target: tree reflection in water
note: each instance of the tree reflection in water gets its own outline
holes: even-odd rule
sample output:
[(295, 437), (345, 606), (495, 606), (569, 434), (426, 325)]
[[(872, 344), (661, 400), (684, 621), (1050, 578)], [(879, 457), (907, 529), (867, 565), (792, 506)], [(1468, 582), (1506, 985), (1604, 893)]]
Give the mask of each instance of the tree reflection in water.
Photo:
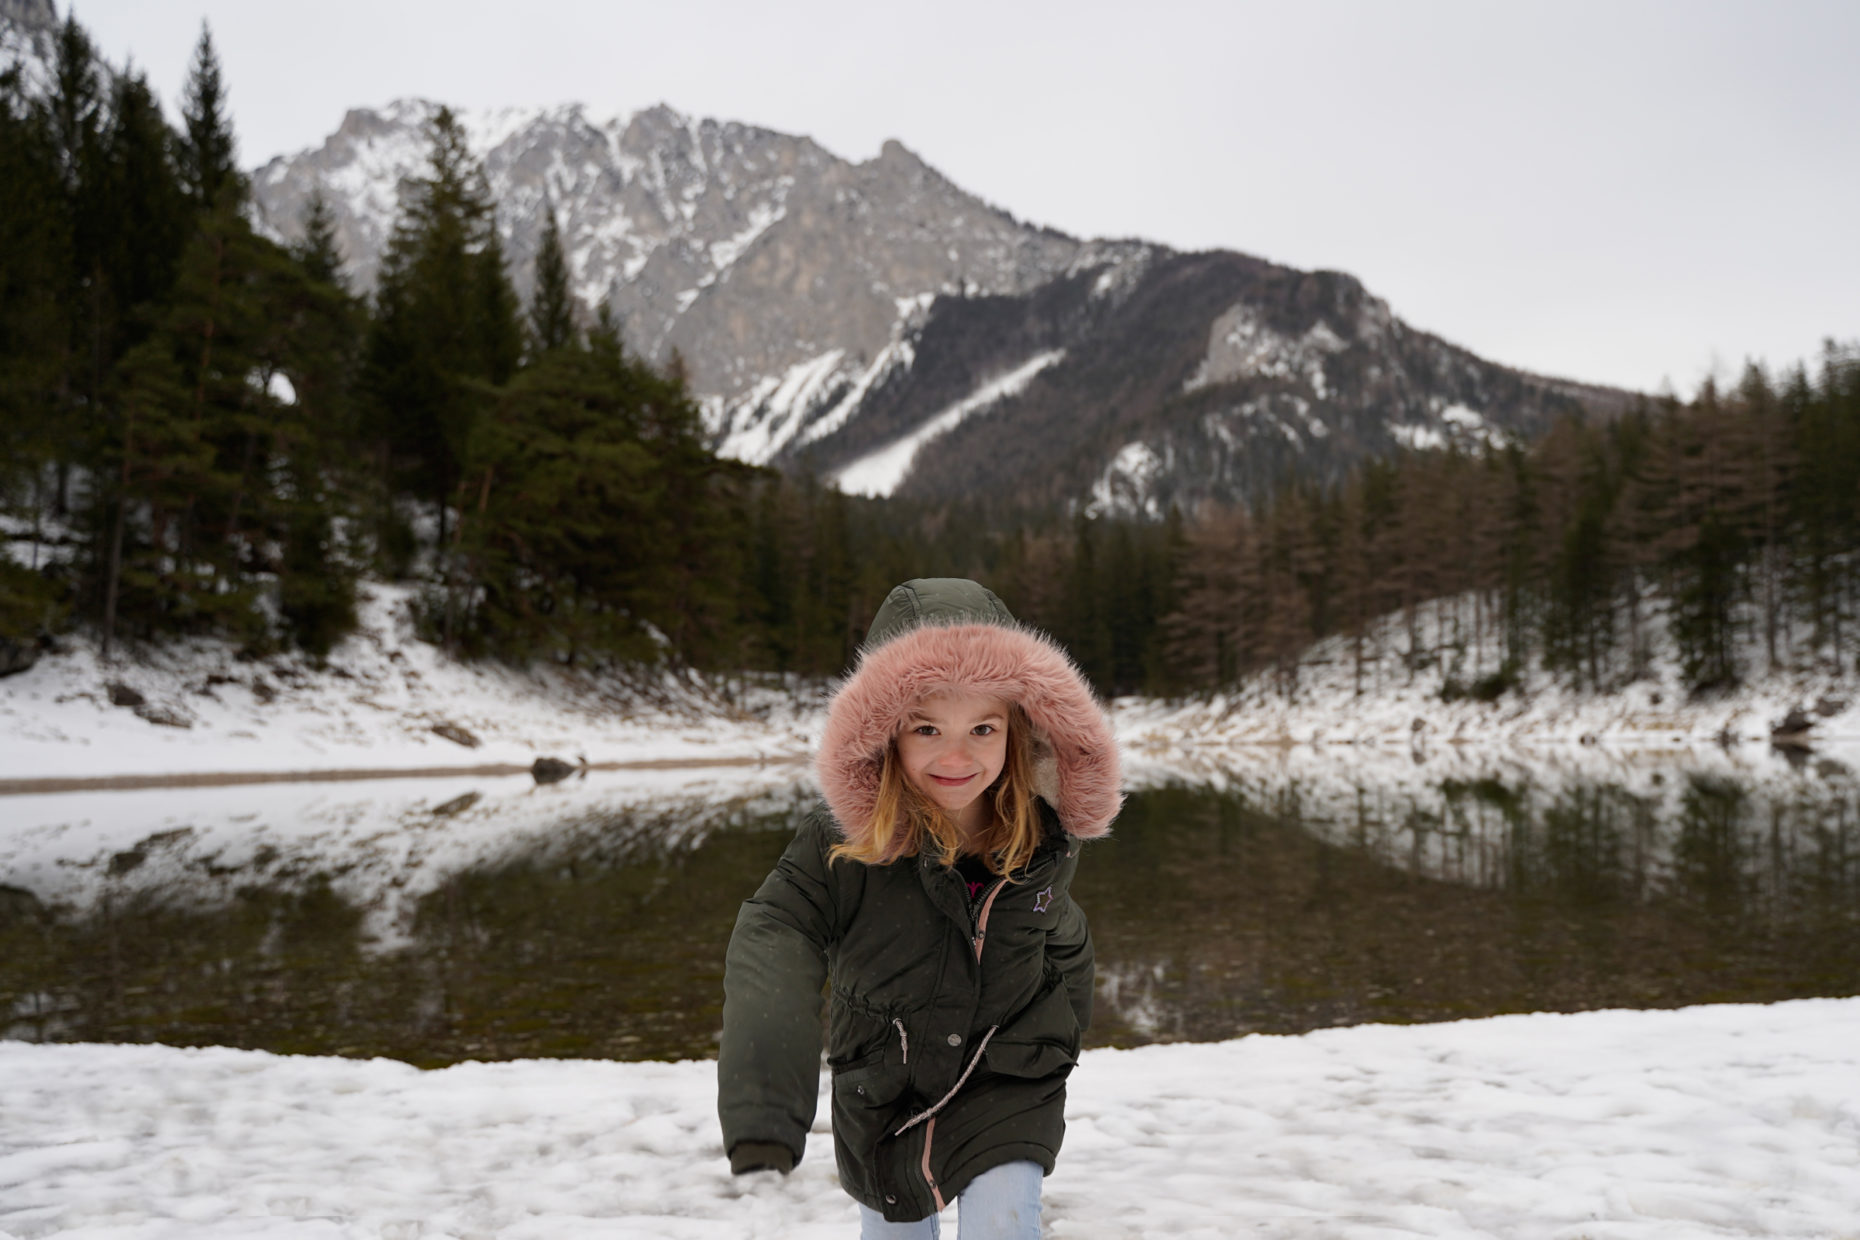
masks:
[(1851, 791), (1778, 796), (1683, 774), (1681, 796), (1653, 798), (1620, 786), (1576, 783), (1545, 793), (1490, 781), (1433, 784), (1422, 796), (1339, 820), (1305, 821), (1298, 797), (1169, 785), (1132, 798), (1101, 863), (1082, 870), (1078, 886), (1101, 943), (1103, 1009), (1095, 1037), (1121, 1045), (1164, 1038), (1213, 1039), (1248, 1031), (1292, 1033), (1326, 1025), (1443, 1020), (1511, 1012), (1773, 1000), (1860, 992), (1860, 846)]
[[(1241, 778), (1160, 784), (1133, 794), (1111, 840), (1090, 845), (1075, 888), (1094, 925), (1101, 969), (1094, 1044), (1223, 1038), (1250, 1031), (1291, 1033), (1329, 1025), (1450, 1019), (1519, 1011), (1660, 1006), (1860, 993), (1860, 838), (1853, 785), (1840, 774), (1753, 782), (1677, 769), (1627, 782), (1490, 775), (1383, 786), (1370, 779)], [(737, 909), (782, 850), (805, 793), (782, 797), (638, 805), (582, 816), (451, 873), (412, 899), (400, 939), (376, 941), (368, 919), (390, 892), (345, 888), (345, 865), (176, 866), (173, 882), (134, 886), (136, 862), (110, 859), (90, 900), (46, 900), (17, 886), (0, 885), (0, 1006), (10, 1038), (242, 1045), (290, 1052), (393, 1056), (422, 1064), (538, 1056), (673, 1058), (713, 1054), (720, 1017), (722, 954)]]

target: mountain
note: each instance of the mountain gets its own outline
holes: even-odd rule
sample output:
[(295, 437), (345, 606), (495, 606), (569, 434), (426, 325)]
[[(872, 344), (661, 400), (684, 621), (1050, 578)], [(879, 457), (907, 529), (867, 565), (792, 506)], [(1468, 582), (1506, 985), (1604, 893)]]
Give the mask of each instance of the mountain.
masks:
[[(842, 160), (809, 139), (735, 123), (693, 119), (662, 105), (622, 118), (598, 120), (580, 106), (461, 115), (484, 165), (517, 284), (525, 289), (545, 210), (557, 211), (579, 298), (613, 307), (629, 345), (661, 363), (682, 357), (719, 451), (744, 460), (807, 469), (852, 492), (945, 498), (984, 494), (1156, 517), (1170, 506), (1255, 496), (1292, 473), (1332, 478), (1362, 458), (1404, 450), (1529, 439), (1564, 411), (1617, 412), (1629, 394), (1539, 377), (1494, 364), (1407, 325), (1347, 274), (1295, 270), (1230, 252), (1187, 254), (1142, 241), (1084, 241), (1024, 222), (958, 188), (895, 140), (862, 164)], [(401, 101), (380, 110), (353, 109), (321, 148), (275, 159), (254, 174), (255, 207), (265, 228), (290, 238), (313, 188), (330, 199), (357, 283), (368, 287), (395, 217), (400, 181), (421, 171), (432, 102)]]

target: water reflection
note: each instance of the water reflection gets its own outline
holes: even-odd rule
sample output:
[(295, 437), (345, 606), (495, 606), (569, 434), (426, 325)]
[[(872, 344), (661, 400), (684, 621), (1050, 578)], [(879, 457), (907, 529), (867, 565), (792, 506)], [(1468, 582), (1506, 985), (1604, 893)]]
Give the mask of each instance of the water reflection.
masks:
[[(612, 777), (547, 789), (483, 781), (381, 788), (110, 794), (115, 800), (15, 799), (0, 841), (0, 1017), (12, 1038), (229, 1044), (287, 1051), (393, 1056), (425, 1064), (530, 1056), (685, 1057), (712, 1054), (719, 1017), (722, 951), (738, 903), (761, 879), (812, 796), (790, 770)], [(1841, 769), (1700, 761), (1601, 769), (1458, 757), (1446, 768), (1279, 754), (1241, 767), (1148, 775), (1108, 841), (1091, 846), (1076, 888), (1095, 925), (1101, 966), (1095, 1044), (1297, 1031), (1341, 1023), (1443, 1019), (1496, 1013), (1860, 993), (1860, 829), (1854, 781)]]
[[(334, 806), (320, 793), (251, 813), (196, 812), (194, 826), (168, 825), (124, 848), (118, 821), (72, 818), (34, 832), (10, 869), (54, 886), (56, 897), (0, 886), (0, 1013), (10, 1013), (7, 1037), (236, 1045), (293, 1052), (386, 1055), (424, 1064), (534, 1056), (687, 1057), (711, 1052), (720, 1020), (721, 953), (742, 891), (753, 889), (812, 795), (785, 769), (685, 776), (617, 777), (540, 790), (515, 780), (470, 800), (450, 787), (389, 790), (369, 804)], [(48, 865), (45, 833), (75, 842), (70, 855)]]
[(1102, 987), (1110, 1012), (1096, 1036), (1118, 1042), (1165, 1038), (1211, 1039), (1248, 1031), (1295, 1032), (1325, 1025), (1450, 1019), (1506, 1012), (1776, 999), (1860, 992), (1860, 843), (1851, 784), (1733, 782), (1720, 773), (1677, 770), (1644, 787), (1576, 779), (1449, 779), (1396, 791), (1338, 771), (1321, 790), (1291, 778), (1240, 786), (1164, 785), (1132, 800), (1118, 828), (1118, 865), (1081, 872), (1080, 888), (1104, 942), (1117, 944)]

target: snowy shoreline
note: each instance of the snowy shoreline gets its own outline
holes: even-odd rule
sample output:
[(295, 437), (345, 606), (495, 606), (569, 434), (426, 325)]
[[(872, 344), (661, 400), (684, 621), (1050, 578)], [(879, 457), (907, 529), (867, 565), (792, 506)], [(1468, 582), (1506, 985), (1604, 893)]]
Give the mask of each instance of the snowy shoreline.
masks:
[[(163, 789), (229, 787), (284, 783), (343, 783), (429, 779), (439, 780), (476, 777), (497, 778), (532, 774), (532, 766), (505, 763), (460, 766), (345, 768), (314, 768), (290, 770), (221, 772), (199, 771), (164, 774), (41, 777), (0, 779), (0, 795), (40, 795), (76, 792), (143, 791)], [(578, 764), (574, 773), (673, 771), (700, 771), (713, 768), (747, 768), (759, 770), (771, 766), (801, 766), (805, 759), (798, 755), (750, 759), (731, 757), (653, 758), (630, 761), (609, 761)]]
[[(223, 641), (186, 642), (108, 665), (81, 639), (0, 683), (0, 794), (114, 786), (339, 778), (345, 771), (378, 778), (491, 774), (524, 770), (543, 755), (607, 769), (803, 762), (811, 752), (828, 687), (814, 682), (719, 682), (661, 672), (627, 678), (553, 667), (527, 670), (452, 660), (414, 635), (407, 588), (373, 583), (363, 588), (362, 627), (317, 668), (297, 655), (243, 662)], [(1549, 753), (1580, 747), (1624, 758), (1682, 755), (1722, 749), (1767, 749), (1771, 731), (1796, 710), (1812, 718), (1811, 743), (1836, 754), (1860, 755), (1860, 692), (1832, 673), (1776, 674), (1720, 697), (1688, 700), (1670, 658), (1657, 658), (1649, 675), (1611, 694), (1581, 693), (1538, 672), (1497, 703), (1443, 700), (1439, 675), (1411, 675), (1380, 659), (1359, 694), (1358, 669), (1334, 640), (1312, 648), (1289, 694), (1258, 677), (1231, 693), (1177, 702), (1126, 697), (1111, 704), (1120, 739), (1133, 765), (1196, 769), (1229, 754), (1254, 763), (1291, 747), (1413, 753), (1500, 749)]]
[[(1300, 1035), (1086, 1052), (1071, 1082), (1066, 1147), (1045, 1191), (1045, 1233), (1068, 1240), (1226, 1236), (1516, 1238), (1845, 1237), (1860, 1217), (1860, 998), (1771, 1004), (1517, 1016), (1425, 1026), (1359, 1026)], [(539, 1061), (464, 1064), (425, 1073), (406, 1064), (145, 1045), (0, 1045), (0, 1240), (443, 1237), (829, 1240), (857, 1230), (852, 1206), (835, 1184), (824, 1107), (795, 1175), (730, 1178), (715, 1124), (714, 1064)]]
[(320, 668), (295, 655), (242, 662), (231, 645), (213, 640), (180, 643), (107, 665), (89, 644), (75, 640), (26, 671), (0, 681), (0, 782), (182, 776), (316, 778), (321, 772), (364, 771), (392, 778), (414, 771), (450, 775), (523, 770), (544, 756), (606, 768), (795, 762), (809, 753), (812, 704), (803, 694), (758, 684), (725, 688), (672, 673), (620, 677), (553, 667), (518, 671), (495, 663), (460, 663), (414, 636), (407, 588), (372, 583), (363, 589), (362, 625)]

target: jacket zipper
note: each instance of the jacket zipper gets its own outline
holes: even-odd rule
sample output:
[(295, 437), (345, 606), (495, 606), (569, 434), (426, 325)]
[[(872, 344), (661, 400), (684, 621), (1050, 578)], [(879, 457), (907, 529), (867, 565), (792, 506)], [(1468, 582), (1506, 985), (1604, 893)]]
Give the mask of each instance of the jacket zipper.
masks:
[(940, 1213), (944, 1209), (946, 1204), (931, 1168), (931, 1153), (936, 1121), (933, 1115), (926, 1126), (923, 1152), (921, 1162), (921, 1170), (933, 1199), (935, 1210)]
[(981, 958), (987, 923), (993, 902), (1005, 885), (1005, 880), (997, 878), (980, 906), (979, 914), (972, 912), (972, 922), (974, 933), (971, 940), (978, 964)]
[[(954, 1086), (936, 1103), (901, 1126), (893, 1136), (900, 1135), (920, 1122), (926, 1123), (920, 1169), (938, 1212), (944, 1209), (946, 1204), (934, 1175), (931, 1162), (937, 1115), (957, 1093), (973, 1072), (998, 1026), (991, 1026), (983, 1037)], [(978, 965), (981, 959), (989, 916), (995, 899), (1005, 885), (1005, 880), (997, 878), (976, 912), (972, 905), (971, 914), (973, 933), (971, 941)], [(904, 1031), (900, 1024), (900, 1038), (904, 1039)]]

